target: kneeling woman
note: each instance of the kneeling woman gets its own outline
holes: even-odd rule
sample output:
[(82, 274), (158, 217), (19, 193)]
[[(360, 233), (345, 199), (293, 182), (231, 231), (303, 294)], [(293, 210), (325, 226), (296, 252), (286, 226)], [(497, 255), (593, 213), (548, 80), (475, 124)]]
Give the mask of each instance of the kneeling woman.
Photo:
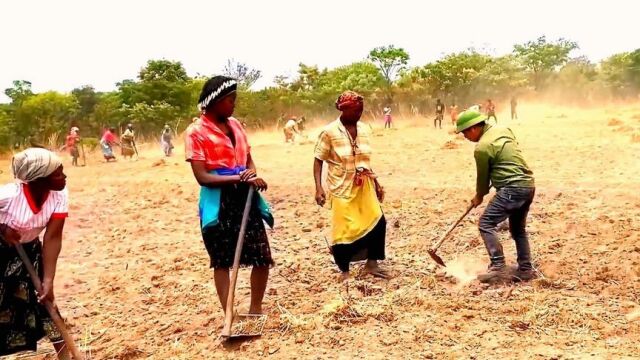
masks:
[[(61, 161), (56, 155), (46, 149), (31, 148), (15, 155), (12, 161), (12, 170), (17, 182), (0, 187), (0, 260), (0, 356), (26, 350), (36, 350), (36, 344), (46, 334), (52, 342), (60, 359), (67, 359), (69, 356), (61, 336), (46, 310), (39, 302), (45, 299), (54, 300), (54, 281), (57, 261), (61, 248), (62, 233), (68, 210), (68, 201), (66, 189), (66, 180)], [(42, 279), (42, 293), (38, 294), (14, 245), (21, 244)], [(37, 236), (45, 230), (42, 245)]]
[[(222, 76), (216, 76), (206, 82), (200, 95), (199, 106), (203, 113), (201, 117), (190, 125), (186, 133), (186, 159), (190, 162), (194, 176), (201, 186), (200, 199), (200, 222), (203, 239), (211, 260), (210, 265), (214, 270), (214, 280), (219, 299), (224, 310), (226, 306), (230, 280), (229, 269), (232, 265), (245, 204), (250, 186), (262, 191), (267, 189), (267, 183), (257, 175), (245, 132), (239, 121), (232, 117), (235, 106), (237, 85), (236, 80)], [(241, 266), (252, 266), (251, 281), (251, 301), (249, 312), (255, 314), (262, 314), (262, 302), (268, 278), (269, 269), (273, 264), (270, 248), (263, 220), (273, 227), (273, 218), (264, 200), (259, 196), (255, 196), (248, 220), (241, 260)]]
[(377, 277), (388, 278), (388, 273), (378, 265), (378, 261), (385, 259), (386, 221), (380, 205), (384, 197), (384, 192), (370, 166), (371, 147), (369, 141), (369, 130), (359, 122), (363, 111), (364, 101), (363, 97), (354, 92), (348, 91), (340, 96), (336, 102), (337, 109), (342, 112), (339, 118), (325, 127), (321, 133), (315, 148), (314, 175), (316, 187), (316, 202), (322, 207), (327, 200), (321, 181), (322, 166), (325, 161), (328, 166), (328, 175), (327, 179), (330, 196), (329, 201), (332, 212), (332, 243), (331, 250), (337, 265), (342, 272), (342, 280), (349, 279), (349, 262), (366, 259), (365, 271)]

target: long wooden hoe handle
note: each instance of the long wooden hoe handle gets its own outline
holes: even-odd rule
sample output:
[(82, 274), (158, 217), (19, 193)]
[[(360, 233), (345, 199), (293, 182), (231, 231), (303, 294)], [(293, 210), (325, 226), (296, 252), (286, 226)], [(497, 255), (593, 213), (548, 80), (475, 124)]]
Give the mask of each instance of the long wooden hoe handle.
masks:
[[(67, 347), (73, 358), (80, 360), (84, 360), (84, 357), (78, 349), (62, 318), (60, 316), (54, 304), (49, 300), (45, 300), (43, 304), (51, 317), (54, 323), (60, 332)], [(41, 294), (42, 288), (41, 281), (34, 267), (21, 244), (16, 245), (16, 249), (25, 266), (36, 289)]]
[(447, 238), (450, 234), (452, 232), (474, 207), (471, 203), (469, 205), (464, 213), (447, 231), (440, 239), (432, 249), (434, 252), (439, 249), (439, 248), (442, 244)]
[(248, 222), (249, 214), (251, 208), (253, 195), (255, 190), (253, 186), (251, 186), (248, 193), (243, 215), (239, 234), (235, 252), (233, 266), (231, 270), (231, 276), (227, 299), (224, 327), (221, 334), (223, 337), (227, 337), (231, 336), (231, 330), (233, 319), (233, 308), (235, 291), (241, 255), (245, 238), (246, 227)]

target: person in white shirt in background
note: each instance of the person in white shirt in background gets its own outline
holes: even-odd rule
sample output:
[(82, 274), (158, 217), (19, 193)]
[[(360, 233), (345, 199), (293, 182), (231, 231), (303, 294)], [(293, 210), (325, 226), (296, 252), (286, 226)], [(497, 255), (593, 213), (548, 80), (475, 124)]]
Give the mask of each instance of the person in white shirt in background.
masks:
[(384, 128), (386, 129), (387, 127), (390, 128), (392, 127), (392, 123), (391, 108), (388, 106), (387, 106), (383, 109), (384, 115), (384, 119), (385, 123)]
[(166, 124), (161, 135), (161, 139), (160, 140), (162, 149), (166, 157), (172, 156), (171, 155), (174, 148), (174, 147), (172, 143), (172, 134), (170, 126)]
[[(66, 178), (60, 158), (50, 151), (42, 148), (30, 148), (15, 155), (12, 160), (12, 171), (16, 181), (0, 187), (0, 356), (27, 350), (35, 351), (39, 340), (46, 335), (53, 344), (59, 359), (70, 359), (69, 354), (65, 346), (61, 335), (44, 307), (40, 302), (46, 299), (54, 303), (54, 281), (58, 257), (61, 249), (62, 234), (68, 211), (68, 194), (66, 188)], [(16, 244), (21, 244), (42, 279), (42, 291), (38, 294), (15, 247)], [(43, 243), (37, 238), (44, 230)]]

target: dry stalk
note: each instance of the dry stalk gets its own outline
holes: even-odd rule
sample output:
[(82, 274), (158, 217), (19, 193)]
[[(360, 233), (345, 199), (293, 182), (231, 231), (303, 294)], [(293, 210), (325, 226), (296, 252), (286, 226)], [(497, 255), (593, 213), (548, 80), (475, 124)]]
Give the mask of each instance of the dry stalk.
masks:
[(281, 334), (292, 332), (299, 330), (312, 330), (315, 325), (312, 319), (306, 318), (303, 316), (297, 316), (292, 314), (292, 313), (277, 302), (276, 301), (276, 305), (280, 314), (280, 324), (278, 330)]

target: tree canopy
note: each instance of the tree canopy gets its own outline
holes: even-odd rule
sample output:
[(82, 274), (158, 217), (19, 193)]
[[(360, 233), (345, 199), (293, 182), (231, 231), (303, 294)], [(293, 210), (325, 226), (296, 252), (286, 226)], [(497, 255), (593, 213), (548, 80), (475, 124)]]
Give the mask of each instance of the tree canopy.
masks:
[[(640, 49), (613, 55), (596, 64), (585, 57), (571, 57), (578, 44), (566, 39), (548, 40), (543, 36), (534, 40), (514, 45), (512, 53), (500, 56), (473, 49), (445, 55), (429, 63), (409, 66), (410, 55), (402, 48), (392, 45), (377, 47), (366, 54), (366, 59), (330, 69), (301, 63), (295, 76), (276, 76), (271, 87), (255, 90), (251, 88), (262, 75), (262, 71), (233, 59), (228, 60), (221, 73), (238, 79), (240, 86), (235, 116), (242, 119), (251, 127), (259, 128), (274, 124), (281, 118), (289, 115), (327, 117), (335, 117), (334, 101), (341, 91), (353, 90), (365, 95), (367, 116), (379, 113), (384, 105), (394, 104), (398, 111), (410, 109), (425, 114), (432, 111), (434, 99), (440, 98), (448, 104), (455, 103), (463, 107), (490, 97), (499, 101), (521, 94), (571, 102), (588, 102), (595, 97), (624, 99), (637, 97), (640, 93)], [(136, 126), (139, 134), (157, 136), (165, 123), (181, 131), (198, 112), (196, 103), (206, 77), (189, 75), (180, 61), (157, 59), (146, 62), (135, 79), (124, 79), (116, 84), (116, 91), (98, 92), (90, 85), (81, 86), (68, 93), (49, 91), (35, 94), (29, 80), (16, 80), (4, 92), (11, 101), (7, 104), (0, 104), (0, 150), (23, 146), (34, 139), (42, 143), (60, 141), (71, 126), (80, 126), (82, 135), (97, 137), (105, 126), (121, 127), (130, 122)]]

